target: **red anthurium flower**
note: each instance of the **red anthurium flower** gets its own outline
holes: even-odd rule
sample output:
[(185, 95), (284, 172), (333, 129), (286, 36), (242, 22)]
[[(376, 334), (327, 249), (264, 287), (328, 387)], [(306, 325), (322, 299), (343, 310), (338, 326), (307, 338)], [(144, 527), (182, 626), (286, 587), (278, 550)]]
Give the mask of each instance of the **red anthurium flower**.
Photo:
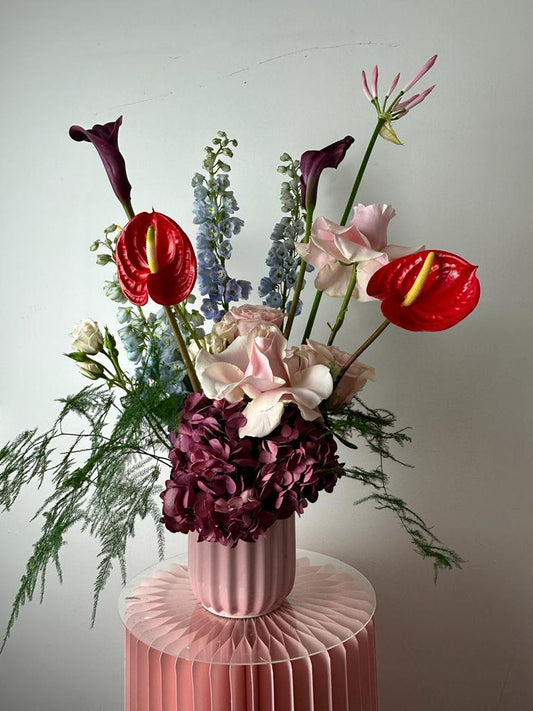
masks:
[(398, 326), (413, 331), (433, 331), (444, 330), (453, 326), (468, 315), (477, 305), (480, 294), (480, 285), (475, 273), (477, 268), (462, 258), (449, 252), (435, 250), (418, 252), (392, 261), (373, 274), (366, 289), (369, 295), (382, 300), (382, 311), (386, 319)]
[(149, 296), (157, 303), (167, 306), (179, 303), (189, 296), (196, 281), (197, 266), (195, 254), (190, 240), (178, 224), (165, 215), (152, 211), (152, 213), (140, 213), (129, 221), (123, 230), (117, 242), (115, 255), (120, 285), (127, 298), (136, 305), (145, 305)]

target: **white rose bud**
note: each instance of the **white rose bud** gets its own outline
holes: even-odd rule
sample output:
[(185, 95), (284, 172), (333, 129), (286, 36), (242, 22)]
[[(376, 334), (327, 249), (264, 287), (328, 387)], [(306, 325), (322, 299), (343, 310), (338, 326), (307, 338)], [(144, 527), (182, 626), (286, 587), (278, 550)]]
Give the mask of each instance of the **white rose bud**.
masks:
[(99, 329), (98, 324), (94, 321), (90, 319), (82, 319), (75, 327), (70, 335), (72, 339), (72, 351), (94, 355), (102, 350), (103, 342), (103, 336)]
[(83, 375), (92, 380), (96, 380), (103, 376), (104, 372), (103, 366), (97, 362), (89, 360), (88, 361), (82, 362), (77, 363), (80, 370)]

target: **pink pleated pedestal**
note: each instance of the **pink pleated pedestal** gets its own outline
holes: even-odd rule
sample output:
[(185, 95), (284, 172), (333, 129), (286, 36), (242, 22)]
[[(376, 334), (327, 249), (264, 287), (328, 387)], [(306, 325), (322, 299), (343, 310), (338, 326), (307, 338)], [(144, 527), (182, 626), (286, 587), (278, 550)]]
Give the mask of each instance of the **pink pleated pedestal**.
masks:
[(300, 550), (297, 554), (296, 578), (293, 590), (285, 602), (275, 611), (261, 617), (242, 619), (221, 618), (207, 611), (193, 597), (184, 556), (168, 560), (146, 571), (128, 584), (121, 595), (120, 608), (126, 631), (125, 664), (125, 711), (378, 711), (374, 626), (375, 594), (368, 580), (353, 568), (326, 556)]

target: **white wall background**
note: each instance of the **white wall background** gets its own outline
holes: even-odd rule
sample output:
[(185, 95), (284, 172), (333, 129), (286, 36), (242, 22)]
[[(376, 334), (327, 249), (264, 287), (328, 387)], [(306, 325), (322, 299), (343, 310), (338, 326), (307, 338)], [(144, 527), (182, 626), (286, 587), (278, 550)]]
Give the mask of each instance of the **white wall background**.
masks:
[[(374, 114), (359, 90), (359, 72), (379, 63), (384, 85), (400, 70), (406, 79), (435, 51), (440, 57), (425, 85), (437, 82), (436, 92), (397, 126), (405, 147), (379, 142), (359, 196), (362, 202), (389, 202), (399, 211), (389, 230), (392, 243), (429, 245), (457, 252), (478, 265), (484, 294), (476, 312), (450, 332), (415, 335), (391, 327), (365, 358), (378, 369), (379, 381), (365, 392), (369, 404), (390, 407), (412, 431), (414, 442), (404, 454), (415, 470), (392, 469), (392, 488), (435, 525), (437, 534), (468, 561), (462, 571), (443, 574), (435, 587), (430, 564), (417, 558), (393, 516), (351, 504), (366, 492), (348, 479), (310, 508), (299, 524), (299, 545), (342, 558), (371, 578), (378, 594), (379, 685), (382, 711), (523, 711), (533, 708), (531, 668), (533, 662), (531, 476), (531, 265), (531, 85), (533, 11), (528, 0), (396, 1), (281, 2), (156, 0), (152, 3), (21, 0), (3, 5), (1, 37), (0, 198), (2, 209), (2, 320), (0, 436), (4, 442), (29, 425), (49, 426), (58, 410), (52, 399), (76, 391), (86, 383), (62, 354), (69, 348), (68, 332), (85, 315), (114, 327), (114, 307), (100, 292), (104, 271), (95, 265), (87, 247), (109, 223), (124, 219), (93, 148), (68, 140), (68, 125), (103, 123), (125, 114), (121, 137), (137, 210), (155, 208), (173, 216), (192, 234), (190, 177), (200, 167), (203, 147), (220, 127), (241, 140), (231, 177), (247, 228), (235, 243), (234, 271), (258, 283), (271, 228), (279, 217), (277, 159), (285, 149), (295, 156), (351, 133), (358, 139), (338, 173), (324, 174), (319, 211), (338, 220), (352, 175), (374, 125)], [(64, 554), (65, 581), (61, 587), (51, 574), (44, 603), (27, 606), (0, 661), (1, 711), (89, 711), (119, 709), (122, 703), (122, 629), (115, 606), (121, 583), (114, 575), (103, 597), (95, 630), (88, 627), (97, 548), (81, 534), (73, 536)], [(27, 522), (46, 491), (26, 490), (14, 510), (0, 518), (1, 562), (0, 621), (3, 626), (40, 524)], [(378, 306), (352, 310), (339, 344), (354, 348), (380, 320)], [(130, 545), (130, 571), (135, 574), (156, 559), (153, 536), (147, 525)], [(169, 553), (183, 551), (185, 538), (169, 536)]]

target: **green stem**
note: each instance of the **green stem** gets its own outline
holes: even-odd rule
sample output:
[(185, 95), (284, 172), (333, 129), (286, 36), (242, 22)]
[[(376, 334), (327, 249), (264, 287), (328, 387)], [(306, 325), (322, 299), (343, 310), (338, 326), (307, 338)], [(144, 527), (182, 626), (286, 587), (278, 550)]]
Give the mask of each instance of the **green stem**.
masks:
[[(378, 118), (378, 120), (375, 128), (368, 145), (354, 182), (349, 198), (340, 223), (341, 226), (345, 226), (352, 208), (361, 182), (376, 141), (382, 128), (386, 121), (384, 117)], [(317, 290), (311, 311), (306, 326), (304, 336), (302, 341), (304, 344), (311, 334), (314, 324), (323, 292)]]
[(348, 286), (334, 325), (328, 340), (328, 346), (333, 344), (336, 335), (342, 326), (345, 316), (357, 279), (357, 265), (356, 263), (352, 265), (352, 272)]
[(131, 202), (131, 201), (127, 200), (129, 201), (121, 202), (129, 221), (130, 220), (135, 216), (135, 215)]
[(195, 330), (191, 324), (189, 320), (187, 312), (184, 303), (180, 303), (174, 307), (190, 335), (192, 337), (199, 349), (201, 349), (204, 347), (200, 341), (197, 335)]
[[(301, 258), (300, 268), (292, 299), (291, 308), (287, 318), (287, 322), (285, 326), (284, 333), (285, 339), (289, 338), (295, 316), (300, 294), (303, 288), (303, 285), (307, 263)], [(306, 213), (306, 225), (304, 237), (302, 241), (305, 244), (309, 242), (314, 207)]]
[(308, 319), (305, 330), (302, 340), (302, 343), (306, 343), (311, 333), (312, 329), (316, 316), (323, 293), (323, 292), (317, 289), (315, 296)]
[(169, 306), (164, 306), (164, 309), (176, 339), (179, 350), (186, 369), (194, 392), (201, 392), (201, 387), (195, 370), (182, 335), (173, 312)]
[(386, 117), (380, 117), (378, 120), (357, 174), (344, 212), (340, 224), (342, 226), (346, 225), (351, 210), (363, 176), (376, 141), (382, 128), (386, 121)]
[(119, 363), (118, 358), (116, 354), (113, 350), (113, 347), (103, 351), (104, 353), (112, 363), (115, 370), (115, 375), (113, 376), (116, 382), (126, 390), (127, 390), (126, 386), (128, 383), (128, 377), (121, 367)]
[(389, 325), (391, 321), (385, 320), (382, 323), (360, 347), (355, 352), (343, 366), (335, 380), (334, 387), (334, 391), (342, 378), (351, 366), (359, 357), (381, 334)]

